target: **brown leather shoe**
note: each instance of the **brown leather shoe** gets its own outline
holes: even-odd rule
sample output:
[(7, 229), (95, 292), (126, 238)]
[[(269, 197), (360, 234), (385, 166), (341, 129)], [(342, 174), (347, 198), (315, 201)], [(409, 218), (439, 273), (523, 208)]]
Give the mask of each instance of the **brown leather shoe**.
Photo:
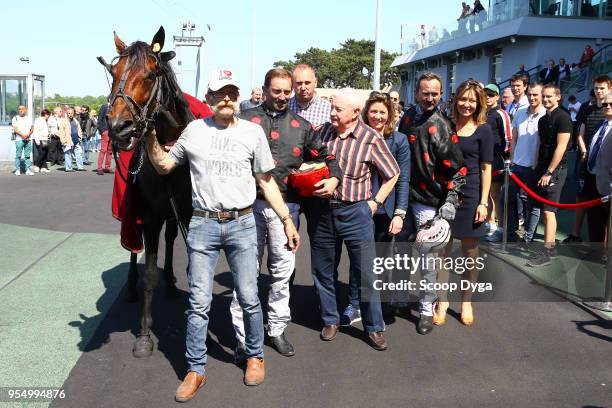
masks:
[(259, 385), (264, 382), (265, 374), (265, 369), (264, 360), (260, 358), (256, 357), (252, 357), (247, 360), (247, 365), (244, 377), (244, 381), (245, 385), (250, 386), (255, 386)]
[(382, 332), (370, 332), (372, 333), (368, 333), (368, 337), (369, 343), (375, 350), (382, 351), (386, 350), (388, 346)]
[(339, 325), (331, 324), (333, 325), (326, 325), (322, 330), (320, 334), (321, 339), (325, 341), (331, 341), (335, 339), (339, 330)]
[(199, 389), (205, 384), (206, 380), (206, 376), (200, 375), (193, 371), (190, 371), (186, 376), (182, 383), (178, 387), (175, 394), (175, 400), (178, 402), (186, 402), (193, 398)]

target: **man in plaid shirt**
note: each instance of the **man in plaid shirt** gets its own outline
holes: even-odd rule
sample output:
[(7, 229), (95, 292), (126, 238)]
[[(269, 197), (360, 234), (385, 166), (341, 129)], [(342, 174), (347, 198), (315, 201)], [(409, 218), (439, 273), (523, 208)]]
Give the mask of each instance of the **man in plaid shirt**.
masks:
[(308, 65), (304, 64), (298, 64), (292, 72), (294, 96), (289, 101), (289, 109), (311, 123), (314, 128), (317, 129), (330, 120), (331, 105), (329, 101), (320, 97), (316, 93), (317, 81), (314, 69)]

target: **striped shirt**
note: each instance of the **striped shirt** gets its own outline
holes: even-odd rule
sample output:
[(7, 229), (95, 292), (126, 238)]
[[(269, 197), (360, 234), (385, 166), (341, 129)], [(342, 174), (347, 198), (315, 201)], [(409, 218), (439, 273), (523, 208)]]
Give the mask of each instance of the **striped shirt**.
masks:
[(312, 126), (316, 129), (330, 120), (331, 106), (330, 102), (316, 95), (315, 95), (306, 108), (302, 108), (298, 103), (294, 95), (288, 102), (288, 108), (295, 113), (310, 122)]
[(376, 170), (385, 181), (399, 174), (400, 170), (396, 161), (383, 138), (375, 131), (359, 120), (353, 131), (342, 139), (331, 123), (325, 123), (318, 132), (322, 142), (327, 145), (328, 153), (335, 156), (343, 173), (343, 178), (338, 188), (334, 193), (334, 199), (345, 201), (354, 202), (370, 199), (372, 195), (372, 170)]

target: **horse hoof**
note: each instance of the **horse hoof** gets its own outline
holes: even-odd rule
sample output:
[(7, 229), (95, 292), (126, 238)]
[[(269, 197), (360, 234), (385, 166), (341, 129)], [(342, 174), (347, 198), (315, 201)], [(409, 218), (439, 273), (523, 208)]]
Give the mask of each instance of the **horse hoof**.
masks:
[(137, 358), (144, 358), (152, 356), (153, 348), (154, 344), (150, 336), (139, 336), (135, 342), (133, 348), (133, 356)]
[(128, 291), (127, 295), (126, 296), (126, 302), (130, 303), (134, 303), (138, 302), (138, 296), (137, 292)]

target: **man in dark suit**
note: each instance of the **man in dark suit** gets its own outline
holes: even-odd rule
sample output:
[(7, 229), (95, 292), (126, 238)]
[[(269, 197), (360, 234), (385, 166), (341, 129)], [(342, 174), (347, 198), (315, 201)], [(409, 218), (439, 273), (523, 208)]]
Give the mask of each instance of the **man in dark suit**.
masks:
[(547, 68), (542, 69), (539, 74), (541, 82), (545, 85), (550, 84), (556, 84), (559, 74), (558, 70), (558, 66), (555, 65), (555, 61), (552, 59), (548, 61)]
[[(587, 164), (587, 171), (595, 177), (596, 191), (600, 196), (604, 196), (610, 193), (610, 185), (612, 178), (612, 91), (604, 97), (602, 104), (602, 108), (605, 118), (591, 140), (588, 153)], [(606, 234), (606, 228), (610, 214), (610, 203), (603, 203), (605, 204), (590, 208), (587, 213), (589, 218), (589, 237), (591, 242), (604, 242)]]

